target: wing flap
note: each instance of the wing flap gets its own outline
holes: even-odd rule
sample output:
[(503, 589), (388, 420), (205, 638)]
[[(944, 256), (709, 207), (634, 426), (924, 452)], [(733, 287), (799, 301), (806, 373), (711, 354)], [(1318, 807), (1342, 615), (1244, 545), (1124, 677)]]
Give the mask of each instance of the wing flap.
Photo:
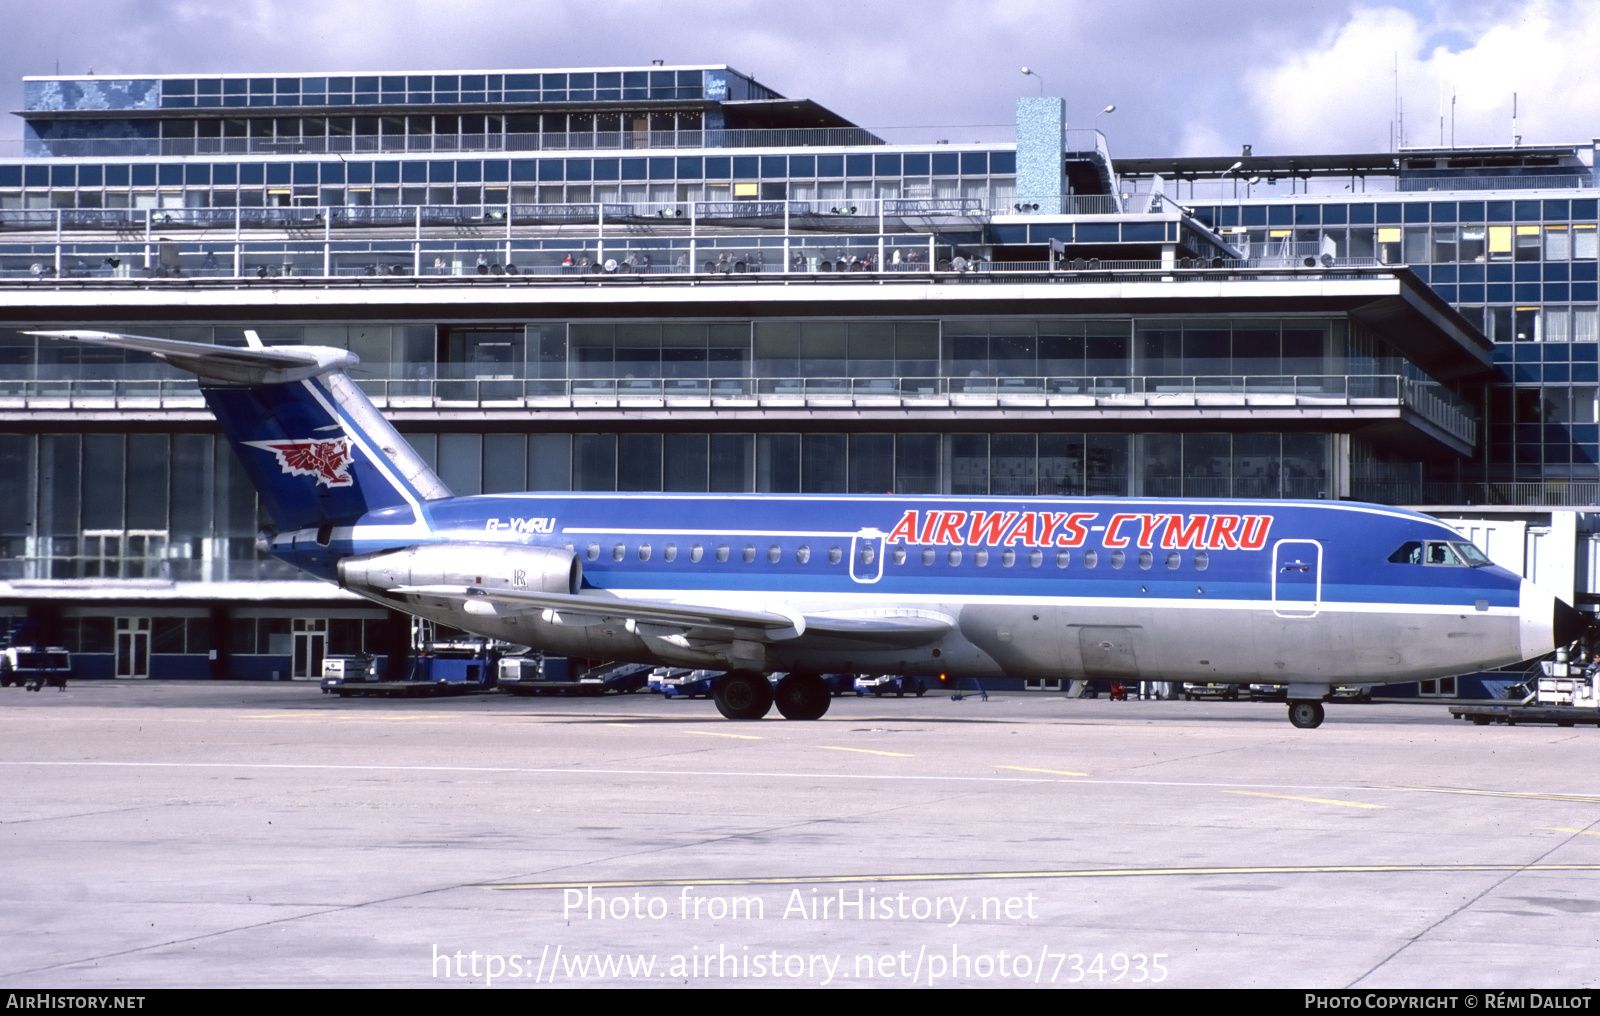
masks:
[(588, 595), (507, 590), (487, 590), (476, 587), (429, 585), (396, 587), (392, 593), (457, 600), (469, 607), (481, 603), (507, 606), (513, 612), (553, 611), (578, 617), (610, 619), (697, 628), (716, 628), (758, 632), (765, 641), (796, 637), (805, 631), (805, 622), (801, 616), (772, 610), (758, 611), (605, 598)]
[(546, 612), (549, 620), (572, 618), (567, 624), (609, 620), (638, 626), (672, 626), (696, 630), (712, 629), (769, 642), (800, 638), (841, 640), (891, 648), (909, 648), (938, 640), (954, 626), (953, 618), (926, 611), (871, 611), (804, 615), (783, 606), (768, 605), (762, 610), (746, 610), (713, 606), (598, 597), (593, 595), (486, 589), (464, 586), (427, 585), (396, 587), (391, 593), (456, 600), (470, 613), (521, 613)]

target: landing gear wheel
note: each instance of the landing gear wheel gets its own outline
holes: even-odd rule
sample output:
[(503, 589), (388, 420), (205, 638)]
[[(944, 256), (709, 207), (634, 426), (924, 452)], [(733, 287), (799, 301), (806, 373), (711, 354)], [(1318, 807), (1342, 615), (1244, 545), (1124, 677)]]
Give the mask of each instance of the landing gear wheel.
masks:
[(1289, 719), (1292, 725), (1298, 728), (1306, 729), (1317, 728), (1324, 720), (1324, 709), (1322, 703), (1318, 701), (1301, 701), (1290, 702), (1288, 708)]
[(745, 671), (733, 671), (722, 676), (714, 686), (713, 695), (717, 708), (725, 718), (732, 720), (758, 720), (765, 716), (773, 704), (772, 686), (763, 674)]
[(826, 713), (831, 703), (831, 695), (820, 675), (792, 672), (779, 681), (775, 694), (775, 703), (779, 711), (788, 720), (817, 720)]

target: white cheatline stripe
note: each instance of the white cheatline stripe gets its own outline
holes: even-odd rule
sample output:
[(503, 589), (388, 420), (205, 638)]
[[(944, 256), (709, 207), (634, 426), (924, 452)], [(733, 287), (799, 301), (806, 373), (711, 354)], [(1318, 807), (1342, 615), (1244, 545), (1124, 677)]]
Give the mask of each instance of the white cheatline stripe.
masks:
[(334, 419), (340, 421), (344, 432), (357, 443), (379, 471), (400, 493), (413, 510), (418, 531), (425, 533), (431, 531), (431, 514), (424, 507), (424, 502), (420, 494), (408, 480), (398, 474), (393, 465), (354, 419), (332, 395), (323, 391), (316, 378), (307, 378), (301, 382), (321, 406)]

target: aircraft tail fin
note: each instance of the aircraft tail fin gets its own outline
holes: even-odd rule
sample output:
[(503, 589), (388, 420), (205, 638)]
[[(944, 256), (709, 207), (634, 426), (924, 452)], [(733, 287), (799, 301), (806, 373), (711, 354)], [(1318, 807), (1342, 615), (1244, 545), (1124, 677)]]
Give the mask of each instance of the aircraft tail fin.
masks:
[(345, 370), (360, 361), (351, 352), (327, 347), (262, 345), (253, 332), (246, 332), (252, 345), (242, 348), (102, 332), (32, 332), (51, 338), (144, 351), (199, 376), (202, 393), (281, 532), (349, 522), (372, 510), (411, 508), (412, 519), (396, 518), (395, 523), (425, 523), (425, 502), (453, 495), (367, 398)]

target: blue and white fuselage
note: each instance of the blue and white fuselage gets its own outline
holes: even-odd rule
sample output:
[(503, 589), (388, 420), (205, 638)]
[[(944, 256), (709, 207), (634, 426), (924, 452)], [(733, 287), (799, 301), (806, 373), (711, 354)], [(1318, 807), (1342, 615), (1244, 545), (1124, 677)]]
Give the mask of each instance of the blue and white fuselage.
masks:
[(814, 718), (827, 708), (820, 673), (835, 671), (958, 677), (1100, 678), (1286, 684), (1295, 725), (1315, 726), (1331, 686), (1429, 679), (1509, 664), (1546, 653), (1582, 634), (1581, 614), (1486, 558), (1447, 525), (1409, 510), (1347, 502), (1056, 498), (538, 493), (454, 497), (342, 371), (354, 361), (346, 351), (305, 347), (232, 348), (102, 333), (51, 333), (59, 337), (141, 349), (200, 374), (204, 394), (279, 527), (265, 542), (271, 554), (378, 602), (476, 633), (562, 655), (724, 670), (717, 705), (731, 718), (759, 717), (773, 702), (765, 674), (783, 673), (776, 702), (787, 717)]
[[(906, 674), (1348, 684), (1432, 678), (1515, 662), (1552, 649), (1558, 620), (1554, 599), (1502, 567), (1465, 561), (1462, 536), (1436, 520), (1400, 509), (1341, 502), (1015, 498), (521, 494), (454, 498), (429, 504), (431, 543), (467, 556), (466, 547), (540, 549), (575, 558), (590, 611), (571, 623), (556, 606), (520, 611), (509, 597), (464, 625), (495, 637), (573, 656), (777, 671), (812, 669)], [(627, 626), (632, 602), (777, 613), (801, 619), (781, 638), (764, 638), (731, 657), (731, 643), (685, 625)], [(377, 516), (335, 530), (326, 549), (308, 532), (278, 536), (273, 552), (311, 572), (337, 579), (340, 562), (397, 549), (388, 519)], [(501, 554), (405, 584), (513, 593), (517, 554)], [(433, 600), (419, 593), (412, 608), (460, 627), (465, 594)], [(1439, 546), (1432, 565), (1420, 553), (1389, 560), (1406, 545)], [(345, 564), (346, 584), (363, 591), (357, 563)], [(884, 621), (884, 645), (870, 638), (872, 618)], [(848, 620), (863, 624), (848, 635), (825, 626)]]

